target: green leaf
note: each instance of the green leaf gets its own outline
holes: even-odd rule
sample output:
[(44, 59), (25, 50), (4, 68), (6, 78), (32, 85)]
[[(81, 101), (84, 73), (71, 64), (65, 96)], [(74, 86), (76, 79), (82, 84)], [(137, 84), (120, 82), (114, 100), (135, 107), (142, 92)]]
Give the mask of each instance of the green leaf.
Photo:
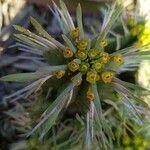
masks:
[(124, 104), (128, 110), (128, 112), (130, 112), (135, 118), (138, 122), (138, 123), (142, 125), (143, 123), (142, 118), (137, 109), (135, 104), (131, 101), (130, 100), (123, 92), (119, 91), (120, 95), (122, 96), (122, 100)]
[(21, 34), (15, 34), (15, 37), (20, 40), (28, 44), (29, 45), (30, 45), (34, 48), (36, 48), (43, 51), (48, 50), (47, 46), (46, 48), (42, 43), (36, 43), (39, 41), (36, 41), (33, 39), (25, 35)]
[(27, 29), (24, 28), (24, 27), (17, 25), (13, 25), (13, 26), (15, 29), (16, 30), (20, 32), (21, 32), (26, 35), (31, 36), (30, 34), (35, 35), (35, 34), (31, 32)]
[(39, 34), (43, 36), (45, 38), (49, 40), (53, 39), (52, 38), (48, 33), (49, 32), (46, 32), (43, 28), (38, 22), (37, 20), (32, 17), (31, 18), (31, 22), (33, 26)]
[(87, 150), (91, 150), (91, 133), (90, 130), (91, 132), (90, 125), (90, 114), (91, 113), (87, 112), (86, 121), (86, 140)]
[(38, 79), (44, 77), (46, 75), (50, 75), (50, 73), (54, 72), (52, 71), (64, 70), (68, 67), (65, 65), (60, 65), (58, 66), (49, 66), (41, 69), (36, 72), (32, 73), (21, 73), (8, 75), (1, 78), (0, 79), (0, 80), (5, 81), (9, 81), (22, 82), (26, 82)]
[(64, 0), (60, 0), (60, 4), (62, 13), (63, 13), (65, 18), (67, 22), (67, 28), (71, 30), (73, 30), (75, 28), (74, 25), (73, 21), (71, 17), (65, 4), (63, 1)]
[(122, 5), (115, 3), (111, 8), (109, 13), (107, 17), (106, 15), (103, 23), (102, 30), (98, 36), (96, 38), (95, 48), (99, 48), (98, 49), (100, 48), (99, 43), (104, 39), (105, 39), (110, 30), (118, 18), (121, 13), (123, 8)]
[(94, 103), (97, 109), (98, 114), (101, 115), (102, 115), (102, 109), (101, 102), (97, 88), (97, 85), (96, 84), (92, 86), (92, 87), (95, 97)]
[(78, 50), (76, 48), (71, 41), (66, 35), (62, 35), (63, 38), (67, 45), (71, 48), (74, 53)]
[(107, 123), (107, 122), (104, 117), (103, 114), (102, 109), (101, 102), (97, 88), (97, 86), (95, 83), (92, 87), (95, 97), (94, 103), (96, 110), (97, 114), (96, 112), (98, 119), (97, 117), (97, 122), (99, 125), (100, 126), (103, 128), (107, 135), (111, 137), (113, 139), (114, 137), (113, 133), (110, 127)]
[(33, 33), (26, 29), (20, 26), (14, 25), (14, 28), (18, 31), (24, 34), (25, 35), (27, 35), (29, 37), (33, 38), (33, 39), (38, 41), (48, 46), (53, 48), (57, 48), (58, 50), (58, 48), (62, 49), (64, 46), (59, 42), (53, 38), (49, 35), (51, 38), (47, 38), (40, 36), (39, 36), (34, 33)]
[[(145, 100), (143, 100), (139, 97), (138, 97), (133, 93), (134, 92), (129, 89), (131, 88), (128, 88), (124, 85), (118, 80), (115, 79), (114, 85), (116, 86), (116, 90), (117, 88), (120, 92), (120, 90), (124, 92), (124, 93), (128, 95), (128, 97), (132, 98), (131, 99), (136, 101), (141, 104), (145, 106), (147, 106), (146, 102), (143, 101)], [(131, 84), (130, 85), (131, 87)]]
[(113, 107), (115, 108), (113, 109), (119, 110), (119, 109), (116, 103), (111, 100), (106, 99), (105, 101), (104, 99), (104, 102), (112, 106)]
[(65, 64), (66, 62), (66, 61), (63, 55), (62, 51), (58, 51), (57, 49), (52, 49), (49, 51), (45, 51), (43, 54), (43, 56), (47, 63), (51, 65), (56, 65)]
[(123, 81), (118, 78), (114, 78), (114, 80), (126, 87), (128, 90), (129, 88), (134, 90), (136, 91), (139, 90), (150, 92), (149, 90), (142, 87), (140, 85), (127, 82)]
[(48, 66), (41, 69), (39, 71), (43, 72), (48, 73), (61, 70), (66, 70), (67, 69), (67, 65), (59, 65), (55, 66)]
[(147, 55), (145, 56), (150, 55), (150, 51), (139, 51), (139, 55)]
[(84, 124), (84, 122), (83, 119), (78, 115), (80, 114), (76, 114), (76, 118), (80, 123), (83, 127)]
[(23, 82), (35, 80), (41, 77), (41, 74), (35, 73), (17, 73), (19, 74), (14, 74), (3, 76), (5, 77), (0, 78), (0, 80), (4, 81), (8, 81)]
[(45, 135), (48, 131), (54, 124), (54, 123), (56, 120), (60, 112), (65, 105), (68, 99), (65, 97), (69, 96), (67, 95), (69, 91), (71, 91), (77, 83), (77, 81), (81, 78), (81, 74), (80, 73), (75, 76), (74, 77), (73, 82), (69, 82), (69, 83), (66, 87), (60, 94), (56, 99), (46, 110), (43, 114), (45, 114), (45, 115), (41, 121), (36, 125), (28, 135), (29, 136), (35, 132), (38, 128), (42, 126), (44, 127), (44, 124), (48, 121), (51, 116), (53, 116), (53, 120), (50, 122), (49, 126), (45, 126), (44, 130), (46, 130), (42, 133)]
[(51, 128), (55, 123), (60, 112), (59, 110), (57, 111), (51, 115), (49, 119), (47, 121), (43, 126), (43, 132), (42, 130), (40, 137), (39, 138), (41, 141), (46, 134)]
[(49, 119), (50, 118), (53, 116), (54, 117), (52, 121), (50, 121), (51, 125), (50, 123), (48, 128), (48, 126), (45, 126), (44, 131), (45, 129), (44, 134), (52, 127), (52, 126), (57, 118), (59, 113), (57, 112), (60, 112), (64, 106), (65, 102), (67, 101), (66, 97), (66, 93), (67, 95), (69, 91), (73, 89), (74, 86), (73, 83), (69, 83), (69, 84), (64, 90), (56, 99), (46, 110), (44, 113), (45, 114), (46, 112), (46, 114), (42, 120), (36, 125), (28, 135), (29, 136), (34, 133), (37, 129), (43, 125), (44, 128), (44, 125)]
[(141, 47), (134, 46), (130, 46), (132, 47), (128, 47), (117, 51), (112, 53), (111, 56), (113, 56), (117, 54), (119, 54), (126, 55), (124, 54), (129, 53), (127, 54), (138, 51), (140, 48)]
[(80, 33), (82, 39), (83, 37), (84, 39), (84, 33), (83, 26), (82, 15), (82, 11), (81, 6), (79, 3), (76, 11), (77, 23)]

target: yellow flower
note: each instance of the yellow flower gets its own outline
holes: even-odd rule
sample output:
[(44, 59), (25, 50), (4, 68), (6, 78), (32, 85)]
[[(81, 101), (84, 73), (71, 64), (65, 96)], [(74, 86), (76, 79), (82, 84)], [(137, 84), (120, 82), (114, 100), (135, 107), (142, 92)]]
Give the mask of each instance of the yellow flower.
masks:
[(81, 39), (83, 40), (78, 40), (77, 43), (77, 48), (80, 50), (86, 50), (88, 43), (89, 42), (85, 39)]
[(123, 62), (123, 56), (120, 54), (118, 54), (114, 56), (113, 59), (113, 60), (116, 64), (121, 65)]
[(56, 71), (54, 72), (54, 76), (56, 76), (56, 78), (60, 79), (61, 78), (65, 75), (65, 71), (63, 70), (59, 70), (61, 71)]
[(102, 79), (104, 83), (111, 83), (111, 82), (113, 78), (113, 73), (108, 71), (104, 72), (101, 74)]
[(97, 49), (90, 49), (88, 52), (88, 56), (92, 59), (96, 59), (99, 55), (100, 51)]
[(105, 52), (101, 52), (100, 55), (101, 59), (103, 63), (107, 63), (110, 59), (110, 58), (109, 54)]
[(150, 35), (150, 27), (145, 26), (143, 33), (143, 34)]
[(86, 94), (88, 99), (91, 101), (93, 101), (95, 98), (95, 96), (91, 88), (89, 88)]
[(90, 66), (88, 63), (81, 63), (80, 68), (79, 70), (83, 73), (86, 73), (88, 70)]
[(105, 48), (108, 44), (108, 40), (106, 39), (102, 40), (100, 43), (100, 47)]
[(100, 79), (99, 75), (96, 73), (98, 72), (91, 71), (87, 72), (86, 82), (87, 81), (92, 84), (95, 84), (97, 80), (98, 81)]
[(98, 61), (99, 62), (96, 62), (92, 65), (93, 69), (94, 69), (98, 72), (100, 72), (103, 66), (103, 64), (102, 63)]
[(84, 49), (84, 51), (80, 50), (78, 50), (76, 54), (76, 57), (81, 60), (85, 60), (87, 57), (87, 53)]
[(68, 67), (70, 71), (74, 72), (78, 70), (79, 68), (79, 64), (77, 62), (73, 61), (72, 61), (68, 63)]
[(72, 51), (69, 47), (65, 47), (64, 51), (63, 49), (63, 54), (65, 58), (71, 58), (73, 56), (73, 52)]
[(79, 28), (78, 28), (74, 29), (74, 30), (70, 32), (70, 36), (75, 39), (76, 37), (77, 39), (80, 35), (80, 33)]

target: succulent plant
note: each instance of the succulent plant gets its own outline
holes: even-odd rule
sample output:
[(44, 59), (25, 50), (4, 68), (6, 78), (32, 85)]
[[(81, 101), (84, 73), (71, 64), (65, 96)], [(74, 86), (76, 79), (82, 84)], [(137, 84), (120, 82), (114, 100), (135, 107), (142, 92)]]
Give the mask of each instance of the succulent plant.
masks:
[(145, 55), (149, 55), (150, 51), (144, 52), (140, 52), (140, 49), (144, 49), (148, 50), (147, 47), (134, 45), (123, 49), (115, 49), (111, 51), (107, 51), (107, 47), (111, 44), (110, 39), (110, 32), (112, 27), (120, 16), (123, 9), (122, 5), (116, 2), (105, 14), (102, 26), (100, 32), (91, 38), (87, 37), (84, 31), (82, 20), (82, 12), (80, 4), (78, 5), (76, 13), (77, 19), (77, 25), (76, 27), (63, 1), (60, 1), (60, 9), (54, 2), (54, 8), (51, 9), (56, 18), (57, 18), (63, 33), (62, 36), (65, 44), (62, 44), (47, 33), (37, 21), (33, 18), (31, 18), (31, 23), (37, 32), (38, 34), (33, 33), (22, 27), (14, 25), (15, 29), (21, 33), (15, 35), (20, 47), (33, 51), (37, 58), (44, 58), (47, 62), (47, 66), (43, 68), (39, 68), (36, 72), (13, 74), (2, 77), (1, 80), (6, 81), (26, 82), (35, 81), (8, 97), (14, 102), (20, 98), (26, 98), (33, 94), (35, 100), (31, 118), (32, 118), (34, 127), (28, 134), (28, 136), (38, 137), (37, 140), (45, 140), (45, 138), (51, 137), (51, 129), (64, 120), (68, 120), (67, 116), (72, 110), (72, 119), (76, 119), (73, 114), (78, 114), (78, 119), (80, 118), (85, 126), (83, 129), (86, 134), (86, 139), (83, 146), (89, 149), (95, 149), (99, 148), (106, 149), (113, 149), (113, 141), (115, 138), (113, 130), (118, 128), (127, 127), (126, 122), (142, 124), (142, 114), (146, 115), (145, 110), (148, 106), (137, 96), (138, 94), (134, 91), (148, 91), (138, 85), (126, 82), (119, 79), (118, 76), (120, 72), (137, 67)]

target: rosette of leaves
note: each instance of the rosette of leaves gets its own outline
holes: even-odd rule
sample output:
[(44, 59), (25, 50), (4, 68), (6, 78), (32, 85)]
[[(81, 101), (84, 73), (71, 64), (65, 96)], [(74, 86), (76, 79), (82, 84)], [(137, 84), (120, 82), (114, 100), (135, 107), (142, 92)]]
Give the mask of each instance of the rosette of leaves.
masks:
[(31, 23), (38, 34), (33, 33), (22, 27), (18, 26), (14, 26), (19, 33), (15, 35), (20, 47), (21, 47), (34, 52), (38, 58), (44, 57), (45, 61), (47, 62), (47, 66), (43, 68), (39, 68), (36, 72), (13, 74), (2, 77), (1, 80), (6, 81), (26, 82), (35, 81), (24, 88), (9, 96), (6, 100), (12, 99), (8, 102), (10, 103), (22, 98), (28, 98), (30, 94), (34, 96), (35, 101), (32, 107), (31, 119), (32, 117), (33, 129), (28, 134), (28, 136), (36, 136), (39, 141), (44, 141), (51, 136), (52, 128), (61, 122), (68, 119), (68, 117), (71, 113), (71, 119), (75, 119), (74, 114), (78, 114), (84, 125), (84, 131), (86, 134), (86, 139), (83, 143), (87, 149), (98, 148), (109, 149), (113, 149), (113, 141), (115, 138), (113, 130), (121, 126), (122, 123), (127, 128), (126, 122), (142, 124), (142, 114), (146, 115), (145, 110), (147, 106), (142, 100), (137, 97), (135, 91), (147, 91), (136, 84), (127, 83), (118, 78), (118, 75), (124, 68), (129, 69), (138, 65), (142, 57), (146, 53), (140, 53), (139, 49), (146, 47), (133, 46), (115, 51), (107, 51), (106, 47), (110, 44), (109, 42), (110, 30), (120, 16), (123, 9), (122, 5), (116, 2), (105, 14), (102, 26), (100, 32), (95, 35), (90, 39), (86, 35), (82, 21), (82, 13), (80, 4), (78, 5), (76, 13), (77, 19), (77, 25), (76, 27), (63, 1), (60, 1), (60, 8), (54, 3), (53, 9), (51, 9), (56, 18), (57, 18), (63, 33), (62, 36), (64, 44), (61, 43), (48, 34), (35, 19), (31, 18)]

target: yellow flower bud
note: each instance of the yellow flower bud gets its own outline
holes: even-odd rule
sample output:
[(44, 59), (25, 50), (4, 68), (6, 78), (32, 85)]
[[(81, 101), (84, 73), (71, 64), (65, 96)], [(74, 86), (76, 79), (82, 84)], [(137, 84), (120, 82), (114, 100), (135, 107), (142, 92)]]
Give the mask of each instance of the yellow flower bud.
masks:
[(120, 54), (118, 54), (114, 56), (113, 59), (113, 60), (116, 64), (121, 65), (123, 62), (123, 56)]
[(99, 75), (96, 73), (98, 72), (90, 71), (88, 72), (87, 73), (86, 81), (92, 84), (95, 84), (97, 80), (98, 81), (100, 79)]
[(108, 44), (108, 40), (106, 39), (102, 40), (100, 43), (100, 47), (105, 48)]
[(81, 63), (80, 68), (79, 70), (83, 73), (86, 73), (88, 70), (90, 66), (88, 63)]
[(63, 77), (65, 75), (65, 71), (63, 70), (59, 70), (61, 71), (56, 71), (54, 72), (54, 76), (59, 79)]
[(70, 71), (74, 72), (78, 70), (79, 68), (79, 64), (77, 62), (73, 61), (72, 61), (68, 63), (68, 67)]
[(97, 49), (91, 49), (88, 51), (88, 55), (91, 59), (95, 59), (99, 57), (100, 51)]
[(95, 98), (95, 96), (91, 88), (89, 88), (86, 94), (88, 99), (91, 101), (93, 101)]
[(101, 59), (103, 63), (108, 63), (108, 62), (110, 59), (110, 57), (108, 53), (106, 52), (101, 52), (100, 55)]
[(96, 70), (98, 72), (100, 72), (103, 66), (103, 64), (102, 63), (98, 61), (99, 62), (95, 62), (92, 66), (92, 68)]
[(88, 43), (89, 42), (85, 39), (81, 39), (83, 40), (78, 40), (77, 43), (77, 48), (80, 50), (86, 50)]
[(75, 39), (75, 38), (79, 38), (80, 34), (79, 28), (78, 28), (74, 29), (74, 30), (70, 32), (70, 36)]
[(63, 49), (63, 54), (65, 58), (69, 58), (73, 57), (73, 53), (71, 49), (69, 47), (65, 47), (64, 51)]
[(87, 57), (87, 51), (83, 50), (85, 51), (79, 50), (78, 50), (76, 54), (76, 57), (81, 60), (85, 60)]
[(101, 74), (102, 79), (104, 83), (111, 83), (111, 82), (113, 78), (113, 73), (108, 71), (104, 72)]

